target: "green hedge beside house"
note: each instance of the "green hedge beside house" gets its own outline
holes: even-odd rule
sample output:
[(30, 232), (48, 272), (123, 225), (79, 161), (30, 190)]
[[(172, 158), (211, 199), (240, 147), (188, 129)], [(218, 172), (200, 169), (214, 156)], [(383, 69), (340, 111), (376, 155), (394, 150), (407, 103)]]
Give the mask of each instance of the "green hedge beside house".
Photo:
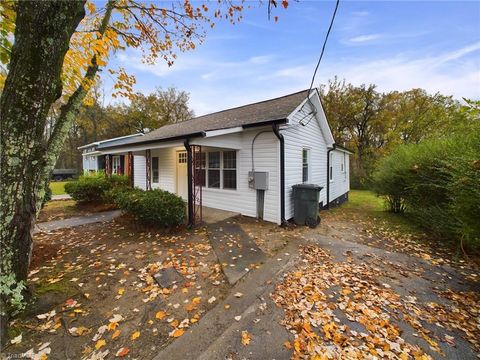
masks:
[(125, 188), (129, 186), (129, 180), (127, 176), (119, 175), (113, 175), (108, 177), (102, 172), (81, 175), (77, 180), (69, 182), (65, 184), (65, 191), (75, 200), (82, 203), (92, 202), (93, 203), (99, 203), (110, 202), (108, 198), (109, 191), (116, 188)]
[(406, 145), (400, 146), (389, 156), (381, 160), (374, 175), (374, 188), (378, 194), (386, 197), (388, 206), (391, 211), (404, 213), (411, 218), (418, 224), (442, 238), (455, 240), (468, 245), (473, 248), (480, 248), (480, 130), (458, 134), (444, 138), (427, 140), (415, 145)]

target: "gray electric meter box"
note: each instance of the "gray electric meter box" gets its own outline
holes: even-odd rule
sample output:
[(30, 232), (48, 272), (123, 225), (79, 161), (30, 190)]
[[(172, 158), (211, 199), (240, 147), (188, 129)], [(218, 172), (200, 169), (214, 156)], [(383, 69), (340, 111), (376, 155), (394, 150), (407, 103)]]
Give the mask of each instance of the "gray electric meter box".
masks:
[(268, 185), (269, 179), (268, 172), (252, 171), (250, 171), (248, 175), (248, 179), (249, 187), (253, 189), (260, 190), (268, 190)]

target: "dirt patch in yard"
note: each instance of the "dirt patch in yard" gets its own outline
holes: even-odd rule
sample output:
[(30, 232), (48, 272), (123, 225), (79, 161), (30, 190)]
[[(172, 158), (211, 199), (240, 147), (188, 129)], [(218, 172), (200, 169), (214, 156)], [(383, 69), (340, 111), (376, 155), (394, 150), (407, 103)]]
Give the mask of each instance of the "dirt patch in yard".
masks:
[[(130, 358), (152, 358), (157, 352), (195, 323), (227, 293), (229, 287), (209, 243), (204, 229), (189, 231), (181, 228), (169, 234), (161, 231), (140, 231), (125, 220), (117, 222), (95, 224), (34, 236), (34, 260), (29, 277), (36, 299), (29, 307), (27, 313), (11, 323), (12, 333), (21, 335), (21, 341), (4, 349), (4, 354), (48, 355), (49, 359), (81, 358), (88, 359), (112, 358), (117, 354)], [(161, 288), (152, 277), (163, 269), (172, 269), (180, 275), (180, 281)]]
[(269, 256), (273, 256), (280, 250), (286, 246), (288, 242), (294, 240), (300, 236), (301, 236), (305, 229), (302, 227), (298, 227), (292, 224), (286, 227), (281, 227), (273, 223), (245, 216), (239, 216), (231, 219), (236, 223), (250, 236), (261, 250)]
[(78, 203), (74, 200), (56, 200), (47, 202), (43, 209), (41, 211), (37, 220), (38, 223), (70, 218), (72, 217), (87, 216), (96, 213), (115, 209), (115, 205), (97, 204), (90, 203), (82, 204)]

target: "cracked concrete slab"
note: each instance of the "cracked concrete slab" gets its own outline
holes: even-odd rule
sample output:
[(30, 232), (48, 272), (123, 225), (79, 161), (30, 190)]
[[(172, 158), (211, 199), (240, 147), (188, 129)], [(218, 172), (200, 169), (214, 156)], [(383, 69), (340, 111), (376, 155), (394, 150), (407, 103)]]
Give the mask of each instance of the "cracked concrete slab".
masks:
[(223, 221), (212, 224), (207, 227), (210, 241), (225, 274), (230, 284), (234, 284), (251, 270), (255, 268), (266, 260), (266, 255), (232, 218)]

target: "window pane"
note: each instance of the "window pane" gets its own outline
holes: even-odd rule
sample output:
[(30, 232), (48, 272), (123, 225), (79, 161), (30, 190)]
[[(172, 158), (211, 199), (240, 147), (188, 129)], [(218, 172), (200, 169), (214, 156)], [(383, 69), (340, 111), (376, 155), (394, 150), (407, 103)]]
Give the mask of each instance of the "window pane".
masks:
[(308, 164), (304, 164), (302, 168), (302, 181), (305, 182), (303, 183), (308, 182)]
[(223, 154), (223, 164), (224, 169), (236, 169), (236, 151), (225, 151)]
[(209, 152), (208, 156), (208, 160), (209, 168), (220, 168), (220, 152)]
[[(208, 187), (213, 188), (219, 188), (220, 186), (220, 170), (218, 169), (213, 169), (215, 170), (209, 169), (208, 172)], [(209, 158), (210, 160), (210, 155)]]
[(185, 152), (179, 152), (178, 155), (178, 163), (187, 163), (187, 153)]
[(309, 149), (302, 149), (302, 179), (303, 183), (305, 183), (309, 181), (309, 163), (308, 165), (309, 157)]
[(236, 170), (224, 170), (223, 173), (223, 188), (228, 189), (236, 189)]
[(157, 157), (152, 157), (152, 182), (157, 183), (159, 182), (159, 158)]
[(308, 163), (308, 149), (303, 149), (302, 154), (302, 160), (303, 164), (304, 164)]

